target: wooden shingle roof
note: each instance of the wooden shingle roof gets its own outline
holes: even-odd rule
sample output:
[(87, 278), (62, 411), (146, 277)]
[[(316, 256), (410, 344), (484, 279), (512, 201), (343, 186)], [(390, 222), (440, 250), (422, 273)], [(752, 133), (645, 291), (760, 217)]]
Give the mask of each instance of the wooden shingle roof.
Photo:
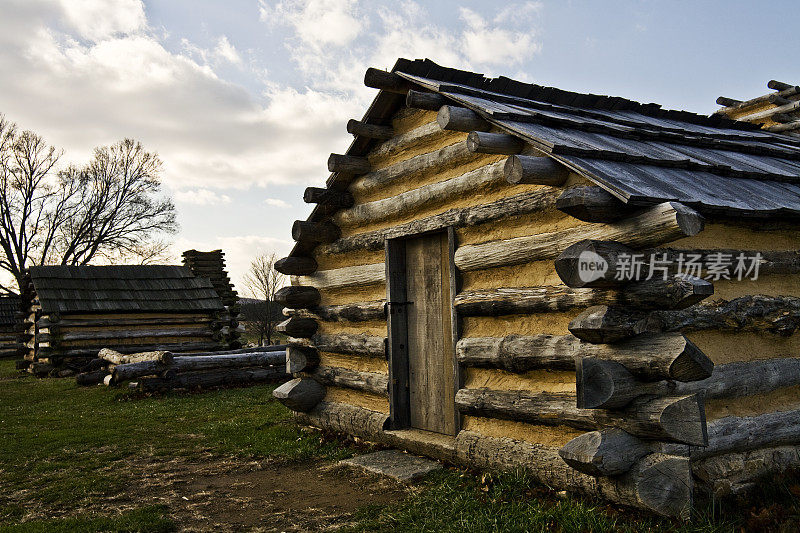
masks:
[(189, 267), (156, 265), (124, 265), (120, 266), (32, 266), (29, 271), (36, 295), (45, 313), (95, 312), (205, 312), (225, 309), (209, 279), (194, 276)]
[(18, 297), (14, 296), (4, 296), (0, 298), (0, 327), (7, 327), (15, 325), (17, 322), (16, 314), (20, 311), (20, 302)]

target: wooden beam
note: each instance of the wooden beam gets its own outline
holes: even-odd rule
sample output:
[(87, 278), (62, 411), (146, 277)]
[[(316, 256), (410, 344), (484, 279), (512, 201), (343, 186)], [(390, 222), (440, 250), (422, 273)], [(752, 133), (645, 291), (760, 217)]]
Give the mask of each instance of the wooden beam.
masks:
[(610, 193), (598, 186), (579, 186), (565, 190), (556, 201), (556, 208), (561, 211), (577, 219), (588, 222), (612, 222), (628, 216), (635, 210)]
[(315, 334), (310, 343), (296, 342), (290, 338), (290, 345), (310, 346), (315, 347), (321, 352), (327, 352), (347, 354), (375, 358), (385, 358), (385, 337), (371, 336), (360, 334)]
[(275, 399), (293, 411), (306, 412), (314, 408), (324, 397), (326, 392), (324, 387), (315, 380), (308, 378), (297, 378), (283, 384), (275, 389), (272, 394)]
[(621, 300), (622, 304), (641, 309), (684, 309), (690, 307), (712, 295), (714, 291), (713, 284), (709, 281), (697, 277), (680, 274), (676, 274), (666, 277), (655, 277), (649, 280), (638, 281), (625, 285), (620, 291)]
[(592, 476), (614, 476), (626, 473), (643, 457), (650, 453), (649, 447), (640, 440), (621, 429), (613, 428), (605, 428), (601, 430), (585, 433), (572, 439), (559, 450), (559, 456), (571, 467), (585, 474)]
[(466, 132), (477, 131), (487, 132), (491, 129), (491, 125), (484, 119), (472, 110), (462, 107), (450, 105), (444, 105), (438, 110), (437, 121), (442, 130)]
[(408, 90), (406, 97), (406, 107), (433, 111), (437, 111), (448, 102), (444, 96), (434, 92), (427, 92), (412, 90)]
[(413, 84), (395, 73), (370, 67), (365, 71), (364, 84), (368, 87), (379, 89), (384, 91), (402, 94), (406, 93), (413, 85)]
[(625, 407), (637, 398), (646, 395), (662, 396), (670, 392), (664, 382), (657, 382), (641, 383), (622, 365), (614, 361), (577, 357), (576, 362), (576, 377), (577, 407), (583, 409), (617, 409)]
[(385, 198), (360, 204), (346, 210), (340, 211), (333, 217), (336, 223), (342, 226), (351, 226), (359, 224), (369, 224), (386, 220), (391, 218), (412, 214), (423, 208), (433, 205), (438, 205), (454, 199), (459, 198), (476, 190), (483, 190), (503, 183), (502, 168), (502, 163), (496, 162), (443, 181), (429, 184)]
[(392, 138), (394, 135), (394, 131), (392, 127), (383, 125), (371, 124), (354, 119), (350, 119), (347, 124), (346, 128), (348, 133), (358, 136), (361, 136), (372, 139), (385, 140)]
[(729, 300), (716, 300), (706, 305), (695, 306), (681, 311), (655, 311), (650, 314), (650, 323), (663, 331), (684, 331), (714, 329), (718, 330), (767, 332), (784, 336), (793, 335), (800, 327), (800, 298), (787, 296), (748, 295)]
[(570, 170), (566, 166), (547, 156), (533, 156), (513, 155), (505, 161), (504, 172), (506, 180), (513, 185), (524, 184), (538, 184), (556, 187), (564, 184), (569, 176)]
[(354, 202), (352, 194), (348, 191), (339, 191), (326, 188), (309, 187), (305, 190), (303, 199), (305, 203), (322, 204), (330, 208), (335, 209), (348, 208), (353, 206)]
[(291, 317), (275, 326), (277, 331), (291, 337), (306, 338), (311, 338), (316, 332), (318, 328), (318, 324), (316, 320), (309, 318)]
[(386, 239), (401, 237), (452, 227), (462, 227), (476, 225), (497, 220), (503, 220), (530, 213), (544, 211), (553, 208), (557, 192), (543, 189), (505, 197), (489, 203), (470, 207), (451, 209), (443, 213), (415, 220), (383, 229), (361, 233), (341, 238), (333, 243), (321, 247), (318, 252), (326, 254), (339, 254), (359, 250), (367, 250), (374, 251), (382, 249)]
[(740, 104), (742, 103), (742, 101), (722, 96), (719, 96), (716, 100), (716, 104), (723, 106), (728, 107)]
[(680, 334), (671, 333), (658, 335), (642, 335), (614, 345), (598, 345), (584, 342), (571, 335), (560, 336), (543, 334), (530, 336), (512, 335), (505, 337), (478, 337), (462, 338), (457, 345), (457, 355), (460, 363), (469, 366), (499, 368), (518, 373), (536, 369), (547, 368), (571, 370), (575, 368), (575, 357), (592, 357), (620, 363), (640, 379), (650, 381), (669, 379), (680, 381), (696, 381), (710, 377), (714, 364), (690, 341)]
[(773, 104), (779, 106), (785, 105), (791, 103), (792, 101), (780, 95), (780, 94), (775, 93), (768, 96), (768, 101)]
[(276, 302), (290, 308), (311, 308), (317, 306), (320, 302), (321, 296), (318, 290), (314, 287), (302, 286), (289, 286), (281, 288), (277, 291), (274, 297)]
[(518, 138), (512, 135), (499, 133), (491, 133), (479, 131), (471, 131), (466, 139), (468, 150), (474, 153), (491, 154), (503, 154), (507, 155), (519, 153), (525, 147), (525, 142)]
[(620, 241), (621, 244), (639, 248), (657, 246), (682, 237), (695, 235), (703, 229), (704, 220), (701, 215), (677, 202), (664, 202), (648, 209), (641, 214), (610, 224), (602, 224), (576, 227), (554, 232), (494, 241), (479, 244), (462, 246), (456, 252), (456, 264), (463, 272), (501, 266), (515, 265), (537, 260), (555, 258), (566, 248), (580, 241), (589, 240)]
[(384, 263), (355, 266), (319, 271), (311, 275), (294, 278), (305, 285), (322, 289), (331, 289), (355, 286), (365, 286), (383, 283), (385, 282), (385, 272)]
[(97, 357), (107, 362), (115, 365), (135, 363), (150, 361), (154, 361), (161, 364), (168, 365), (172, 364), (174, 357), (172, 353), (168, 351), (154, 351), (131, 354), (125, 354), (106, 348), (102, 348), (98, 353)]
[(309, 377), (316, 380), (325, 385), (331, 385), (348, 388), (382, 396), (388, 398), (388, 375), (380, 373), (360, 371), (345, 368), (335, 367), (327, 367), (320, 366), (308, 372)]
[(288, 346), (286, 350), (286, 372), (293, 374), (298, 372), (311, 370), (319, 364), (320, 358), (318, 350), (314, 348), (295, 346)]
[(692, 507), (693, 482), (688, 458), (659, 454), (650, 454), (639, 460), (626, 474), (612, 477), (594, 477), (577, 472), (560, 459), (557, 448), (508, 438), (489, 437), (470, 431), (461, 431), (456, 438), (456, 447), (458, 459), (469, 466), (487, 469), (503, 469), (508, 470), (522, 468), (546, 485), (613, 501), (620, 504), (642, 508), (660, 515), (689, 519)]
[(767, 85), (770, 89), (779, 91), (783, 91), (797, 87), (794, 85), (782, 82), (775, 80), (770, 80)]
[(318, 266), (317, 262), (313, 257), (305, 256), (288, 256), (276, 261), (274, 267), (276, 271), (286, 275), (306, 275), (311, 274), (317, 270)]
[(584, 341), (596, 344), (603, 344), (614, 343), (647, 332), (659, 332), (660, 328), (648, 322), (648, 314), (644, 312), (635, 310), (620, 306), (596, 305), (586, 309), (570, 322), (568, 328), (573, 335)]
[(718, 497), (724, 497), (734, 495), (741, 497), (746, 493), (756, 490), (763, 485), (763, 480), (769, 476), (774, 476), (792, 469), (797, 469), (800, 464), (800, 457), (796, 444), (792, 444), (731, 453), (716, 456), (693, 462), (692, 469), (699, 486)]
[(371, 170), (371, 166), (367, 158), (358, 156), (336, 154), (332, 153), (329, 157), (327, 166), (330, 172), (355, 175), (364, 174)]
[(329, 222), (313, 222), (296, 220), (292, 227), (292, 236), (295, 241), (313, 243), (329, 243), (334, 241), (340, 237), (340, 229), (335, 225)]
[(609, 411), (597, 409), (577, 409), (575, 395), (567, 393), (532, 393), (528, 391), (513, 391), (481, 389), (460, 389), (456, 395), (455, 402), (462, 414), (557, 426), (564, 425), (580, 429), (594, 430), (610, 426), (622, 429), (633, 435), (641, 438), (670, 441), (699, 446), (707, 445), (708, 441), (702, 397), (698, 395), (662, 398), (645, 398), (634, 400), (628, 408), (618, 411)]
[(443, 161), (447, 161), (449, 166), (455, 167), (475, 160), (475, 154), (468, 150), (466, 141), (462, 141), (441, 148), (432, 152), (424, 153), (368, 173), (361, 176), (350, 185), (350, 190), (355, 194), (369, 194), (382, 189), (388, 184), (401, 180), (406, 180), (441, 167)]
[(297, 416), (298, 423), (310, 425), (329, 430), (363, 438), (374, 441), (385, 437), (383, 430), (387, 423), (389, 418), (387, 414), (374, 411), (353, 405), (337, 402), (323, 402), (306, 413)]
[(359, 302), (334, 306), (318, 306), (308, 309), (303, 310), (297, 309), (284, 309), (284, 315), (289, 316), (296, 316), (315, 319), (315, 320), (331, 322), (362, 322), (386, 320), (385, 300), (377, 300), (368, 302)]

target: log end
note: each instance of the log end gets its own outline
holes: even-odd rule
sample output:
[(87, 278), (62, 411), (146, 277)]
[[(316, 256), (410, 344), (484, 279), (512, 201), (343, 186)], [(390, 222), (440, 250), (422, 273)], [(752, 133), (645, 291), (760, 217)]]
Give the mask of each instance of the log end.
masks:
[(572, 439), (559, 450), (560, 457), (571, 467), (583, 473), (593, 476), (612, 476), (626, 473), (643, 457), (648, 454), (649, 450), (639, 439), (620, 429), (614, 428), (608, 428), (602, 430), (589, 432)]
[(612, 194), (597, 186), (580, 186), (565, 190), (556, 201), (556, 208), (561, 211), (579, 220), (589, 222), (612, 222), (620, 219), (631, 213), (631, 208)]
[(677, 441), (696, 446), (708, 446), (707, 426), (702, 396), (697, 393), (673, 400), (664, 408), (660, 417), (661, 424), (665, 432)]
[(689, 458), (659, 454), (651, 454), (642, 459), (635, 470), (635, 483), (637, 499), (646, 507), (658, 514), (665, 516), (676, 517), (686, 520), (690, 518), (693, 501), (693, 482)]
[(286, 275), (306, 275), (313, 274), (318, 268), (317, 262), (313, 257), (299, 256), (290, 256), (277, 260), (274, 265), (274, 269), (280, 273)]
[(325, 397), (325, 387), (313, 379), (307, 378), (297, 378), (283, 384), (273, 391), (273, 397), (291, 410), (299, 412), (307, 412), (314, 408)]
[(670, 208), (674, 209), (677, 225), (686, 236), (694, 236), (701, 232), (704, 228), (705, 222), (705, 218), (696, 211), (678, 202), (668, 202)]
[(288, 346), (286, 353), (286, 372), (292, 374), (313, 369), (319, 364), (320, 360), (319, 353), (315, 348), (295, 346)]
[(595, 344), (608, 344), (617, 342), (634, 336), (645, 331), (646, 327), (646, 317), (644, 313), (632, 311), (614, 306), (598, 305), (589, 307), (569, 323), (568, 328), (571, 333), (580, 339)]
[(581, 409), (611, 409), (623, 407), (629, 403), (635, 396), (635, 379), (622, 364), (612, 361), (599, 360), (593, 357), (585, 358), (576, 356), (576, 385), (577, 407)]
[(683, 336), (684, 348), (672, 362), (669, 369), (669, 374), (675, 381), (687, 382), (703, 380), (711, 376), (715, 364), (693, 343), (688, 339)]

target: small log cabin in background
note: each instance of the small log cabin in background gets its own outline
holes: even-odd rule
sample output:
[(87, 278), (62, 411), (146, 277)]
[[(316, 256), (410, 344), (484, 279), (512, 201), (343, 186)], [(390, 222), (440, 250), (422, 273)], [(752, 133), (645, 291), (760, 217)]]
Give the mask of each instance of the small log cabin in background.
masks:
[(19, 340), (22, 324), (20, 320), (21, 310), (19, 296), (4, 296), (0, 298), (0, 358), (6, 358), (19, 357), (23, 355), (23, 347)]
[(176, 352), (207, 352), (231, 348), (225, 328), (229, 328), (231, 320), (228, 311), (208, 278), (196, 276), (188, 266), (144, 265), (125, 265), (121, 266), (32, 266), (28, 272), (29, 283), (22, 290), (24, 325), (25, 360), (30, 361), (29, 370), (41, 375), (58, 368), (80, 370), (105, 347), (124, 353), (165, 350)]
[[(293, 280), (279, 295), (289, 319), (281, 325), (290, 337), (286, 367), (296, 378), (275, 390), (276, 397), (297, 413), (300, 421), (447, 460), (483, 468), (524, 468), (551, 486), (598, 496), (666, 515), (687, 517), (695, 494), (740, 492), (758, 476), (797, 465), (800, 458), (800, 336), (795, 334), (800, 318), (800, 231), (800, 141), (717, 115), (708, 117), (619, 98), (576, 93), (441, 67), (429, 61), (400, 60), (391, 72), (368, 69), (364, 83), (380, 91), (363, 118), (346, 124), (355, 138), (347, 153), (330, 155), (327, 188), (307, 188), (304, 200), (317, 204), (307, 220), (294, 222), (295, 249), (275, 266)], [(726, 257), (735, 264), (740, 252), (759, 267), (759, 278), (738, 280), (736, 265), (719, 266)], [(633, 256), (645, 266), (617, 279)], [(686, 255), (703, 268), (684, 273)]]

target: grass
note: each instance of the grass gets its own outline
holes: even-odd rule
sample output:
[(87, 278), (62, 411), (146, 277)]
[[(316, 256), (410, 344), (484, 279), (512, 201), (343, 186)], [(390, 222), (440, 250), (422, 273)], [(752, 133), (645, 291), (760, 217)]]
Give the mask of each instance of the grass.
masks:
[[(161, 460), (180, 458), (218, 457), (300, 462), (323, 459), (337, 459), (353, 454), (356, 448), (297, 429), (288, 411), (271, 398), (272, 387), (256, 387), (207, 392), (203, 394), (174, 394), (153, 398), (138, 398), (104, 387), (77, 388), (72, 380), (38, 379), (17, 372), (10, 361), (0, 361), (0, 532), (77, 531), (173, 531), (177, 526), (164, 506), (143, 506), (121, 513), (98, 514), (84, 510), (126, 490), (138, 474), (134, 468), (114, 468), (142, 458)], [(778, 478), (749, 500), (712, 507), (701, 503), (693, 522), (685, 524), (574, 497), (558, 497), (523, 473), (477, 474), (449, 468), (426, 479), (401, 501), (382, 507), (364, 507), (349, 524), (348, 532), (379, 531), (543, 531), (650, 531), (657, 532), (800, 531), (800, 477)], [(44, 516), (30, 517), (30, 506), (45, 510)]]

